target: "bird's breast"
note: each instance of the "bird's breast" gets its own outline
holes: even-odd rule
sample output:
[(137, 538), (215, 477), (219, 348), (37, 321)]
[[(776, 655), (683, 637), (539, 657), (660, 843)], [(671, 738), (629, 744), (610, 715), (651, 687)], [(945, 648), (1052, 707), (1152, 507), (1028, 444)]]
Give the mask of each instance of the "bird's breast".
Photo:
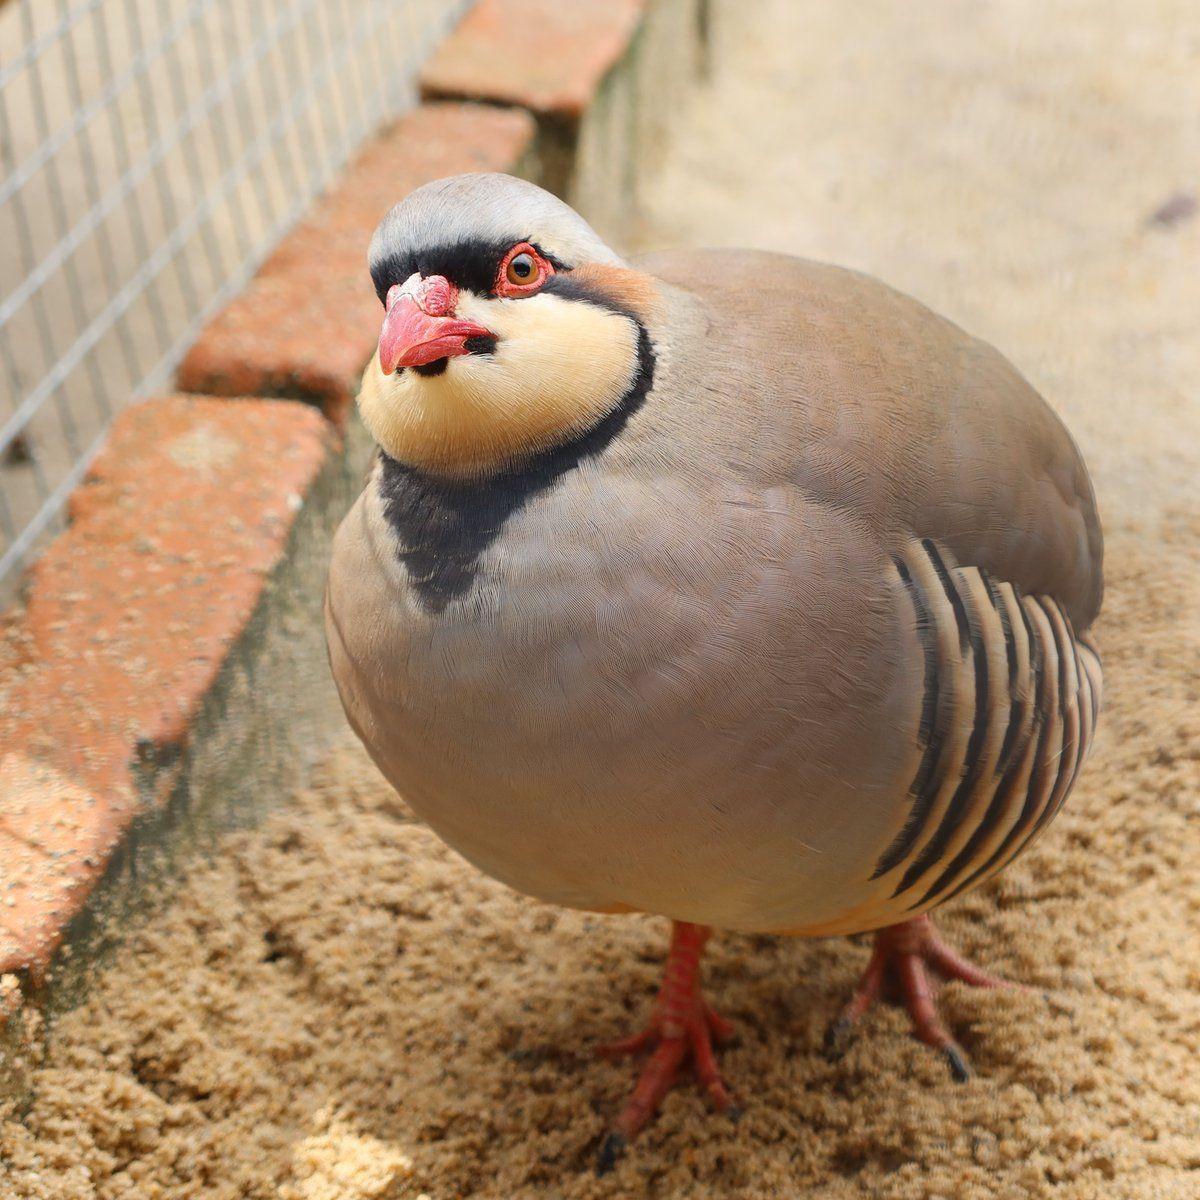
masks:
[(800, 910), (833, 916), (858, 868), (862, 843), (879, 844), (890, 824), (883, 798), (913, 753), (903, 738), (879, 738), (879, 727), (905, 727), (919, 702), (905, 683), (910, 669), (886, 574), (865, 530), (785, 487), (756, 491), (727, 483), (707, 489), (670, 477), (610, 478), (594, 466), (502, 513), (492, 506), (468, 535), (455, 525), (464, 514), (421, 513), (428, 528), (446, 530), (459, 562), (406, 535), (418, 518), (410, 512), (398, 528), (385, 492), (369, 490), (339, 535), (330, 592), (331, 655), (350, 717), (387, 776), (439, 834), (485, 870), (520, 889), (562, 903), (601, 908), (623, 905), (741, 927), (783, 926)]

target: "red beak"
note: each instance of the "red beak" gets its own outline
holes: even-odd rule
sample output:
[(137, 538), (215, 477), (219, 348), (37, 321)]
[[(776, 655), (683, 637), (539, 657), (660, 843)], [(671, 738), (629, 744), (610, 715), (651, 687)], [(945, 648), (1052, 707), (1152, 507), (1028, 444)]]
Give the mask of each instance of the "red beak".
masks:
[(469, 353), (465, 342), (474, 337), (492, 337), (491, 331), (474, 322), (459, 319), (453, 314), (458, 290), (440, 275), (424, 279), (412, 278), (402, 285), (394, 285), (388, 292), (386, 314), (379, 342), (379, 364), (384, 374), (391, 374), (398, 368), (423, 365), (440, 359)]

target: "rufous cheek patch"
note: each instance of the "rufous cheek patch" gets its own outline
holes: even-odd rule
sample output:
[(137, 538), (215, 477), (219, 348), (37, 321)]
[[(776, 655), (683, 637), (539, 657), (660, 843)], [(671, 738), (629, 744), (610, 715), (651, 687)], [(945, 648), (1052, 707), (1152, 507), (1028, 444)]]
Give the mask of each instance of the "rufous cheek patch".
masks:
[(591, 262), (570, 271), (570, 278), (589, 290), (595, 292), (636, 315), (644, 324), (652, 321), (660, 314), (662, 297), (656, 282), (651, 275), (631, 268)]

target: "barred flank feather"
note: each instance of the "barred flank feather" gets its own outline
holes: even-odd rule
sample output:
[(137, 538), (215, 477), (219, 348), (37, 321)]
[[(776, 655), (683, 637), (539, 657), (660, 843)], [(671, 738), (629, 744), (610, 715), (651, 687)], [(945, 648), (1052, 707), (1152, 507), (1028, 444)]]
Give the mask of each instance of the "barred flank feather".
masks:
[(1099, 713), (1103, 677), (1098, 652), (1086, 637), (1076, 637), (1064, 607), (1048, 595), (1030, 596), (976, 568), (953, 566), (935, 543), (927, 539), (913, 544), (894, 566), (912, 607), (924, 654), (924, 697), (917, 734), (923, 755), (909, 790), (910, 806), (907, 821), (877, 861), (872, 879), (887, 879), (896, 919), (943, 901), (993, 875), (1021, 854), (1053, 819), (1067, 797), (1090, 746)]

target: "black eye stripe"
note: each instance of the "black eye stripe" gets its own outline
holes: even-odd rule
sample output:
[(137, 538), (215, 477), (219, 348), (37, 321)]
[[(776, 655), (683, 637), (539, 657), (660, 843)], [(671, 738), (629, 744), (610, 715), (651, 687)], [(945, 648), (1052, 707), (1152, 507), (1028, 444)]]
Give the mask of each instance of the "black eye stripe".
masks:
[(417, 271), (423, 276), (443, 275), (458, 287), (483, 295), (491, 295), (501, 264), (514, 245), (527, 242), (559, 271), (570, 270), (567, 265), (526, 237), (517, 236), (499, 241), (489, 241), (485, 239), (466, 239), (455, 243), (425, 248), (418, 251), (394, 251), (385, 254), (370, 264), (370, 273), (381, 302), (385, 301), (388, 289), (395, 284), (402, 283)]

